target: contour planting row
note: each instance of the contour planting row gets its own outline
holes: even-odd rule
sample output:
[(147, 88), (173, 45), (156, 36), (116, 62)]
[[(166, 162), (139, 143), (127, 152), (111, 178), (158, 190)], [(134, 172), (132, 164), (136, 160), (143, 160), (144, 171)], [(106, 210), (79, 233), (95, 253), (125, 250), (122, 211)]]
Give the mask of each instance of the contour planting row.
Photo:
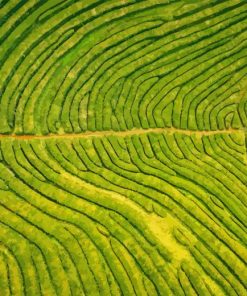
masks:
[(6, 139), (1, 140), (0, 186), (1, 190), (0, 233), (1, 239), (0, 253), (1, 279), (0, 283), (2, 291), (12, 291), (14, 295), (75, 295), (79, 294), (94, 295), (191, 295), (244, 295), (246, 288), (246, 220), (247, 174), (244, 135), (239, 133), (198, 137), (179, 134), (150, 134), (140, 136), (124, 137), (111, 136), (102, 138), (74, 139), (55, 139), (22, 141)]
[(246, 97), (242, 91), (245, 81), (246, 63), (246, 1), (206, 1), (202, 4), (179, 1), (136, 1), (127, 1), (52, 1), (31, 1), (28, 5), (15, 8), (7, 4), (0, 9), (5, 17), (1, 25), (2, 35), (2, 49), (0, 57), (0, 74), (7, 78), (0, 81), (1, 97), (0, 106), (1, 114), (0, 133), (36, 133), (79, 132), (87, 130), (120, 130), (140, 128), (172, 126), (188, 129), (220, 129), (246, 126)]
[[(26, 74), (27, 79), (30, 80), (30, 72), (28, 76), (27, 69), (36, 61), (38, 62), (36, 66), (34, 65), (31, 70), (31, 76), (35, 74), (33, 67), (38, 73), (38, 80), (56, 70), (57, 62), (61, 60), (64, 67), (67, 63), (70, 68), (75, 62), (72, 58), (78, 58), (78, 46), (80, 44), (81, 54), (85, 53), (95, 45), (92, 39), (96, 38), (95, 32), (97, 28), (109, 23), (109, 20), (118, 19), (120, 13), (124, 19), (125, 14), (140, 10), (141, 8), (146, 9), (151, 6), (144, 2), (139, 4), (134, 1), (125, 1), (121, 3), (114, 1), (84, 1), (67, 1), (66, 5), (56, 6), (54, 2), (44, 1), (41, 6), (40, 1), (30, 1), (30, 5), (25, 5), (22, 9), (28, 10), (29, 6), (33, 6), (28, 17), (23, 17), (20, 15), (21, 20), (20, 23), (11, 21), (14, 14), (7, 14), (7, 11), (1, 12), (12, 24), (11, 28), (7, 31), (2, 40), (6, 49), (3, 53), (2, 64), (2, 68), (7, 77), (3, 85), (4, 92), (14, 77), (16, 77), (15, 73)], [(15, 86), (19, 85), (23, 79), (17, 79)], [(3, 22), (3, 32), (9, 27)], [(25, 85), (21, 92), (29, 92)], [(22, 34), (16, 39), (16, 30)], [(50, 77), (48, 77), (41, 83), (46, 84)], [(26, 105), (27, 99), (25, 99), (21, 106)], [(131, 5), (130, 11), (123, 11)], [(19, 9), (15, 11), (15, 16), (18, 16)], [(64, 59), (66, 53), (72, 53)], [(8, 122), (3, 123), (7, 129)], [(40, 70), (41, 64), (45, 66)], [(20, 100), (18, 96), (14, 101)], [(93, 37), (89, 34), (94, 32)], [(6, 104), (9, 104), (7, 99)], [(12, 87), (10, 93), (14, 88)]]

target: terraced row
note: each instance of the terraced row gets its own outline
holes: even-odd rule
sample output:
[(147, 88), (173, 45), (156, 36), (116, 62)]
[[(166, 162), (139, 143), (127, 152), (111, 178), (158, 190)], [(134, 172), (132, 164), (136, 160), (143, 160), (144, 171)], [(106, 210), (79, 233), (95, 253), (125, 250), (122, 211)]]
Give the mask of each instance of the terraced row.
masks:
[(247, 63), (246, 52), (247, 4), (245, 0), (227, 0), (181, 1), (155, 0), (143, 1), (131, 0), (113, 1), (90, 0), (77, 1), (66, 0), (40, 1), (36, 0), (22, 1), (1, 1), (0, 8), (0, 77), (4, 77), (0, 82), (0, 133), (36, 134), (61, 133), (79, 133), (86, 130), (124, 130), (128, 129), (172, 126), (185, 129), (213, 130), (229, 128), (241, 128), (247, 125), (246, 67)]
[(239, 132), (227, 135), (198, 136), (194, 135), (152, 133), (122, 137), (112, 136), (99, 138), (77, 139), (17, 140), (1, 139), (0, 186), (0, 295), (177, 295), (246, 295), (246, 269), (247, 249), (246, 219), (247, 173), (244, 134)]

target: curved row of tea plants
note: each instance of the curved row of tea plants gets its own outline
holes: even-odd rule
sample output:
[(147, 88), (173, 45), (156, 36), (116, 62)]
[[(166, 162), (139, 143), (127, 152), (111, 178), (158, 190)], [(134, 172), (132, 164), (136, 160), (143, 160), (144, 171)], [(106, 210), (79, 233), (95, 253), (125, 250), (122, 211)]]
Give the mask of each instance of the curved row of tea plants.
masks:
[(178, 128), (207, 130), (246, 126), (246, 96), (242, 93), (243, 85), (246, 84), (247, 4), (245, 0), (203, 1), (137, 1), (133, 0), (117, 1), (84, 0), (80, 1), (44, 1), (32, 0), (19, 2), (13, 0), (2, 3), (0, 10), (0, 47), (0, 76), (5, 78), (0, 81), (1, 98), (0, 105), (0, 133), (46, 133), (80, 132), (86, 130), (124, 130), (136, 127), (140, 128), (173, 126)]
[(7, 296), (10, 288), (14, 295), (206, 295), (244, 295), (246, 291), (246, 245), (247, 241), (246, 224), (247, 169), (245, 155), (244, 138), (242, 133), (199, 137), (176, 134), (150, 134), (128, 137), (110, 137), (82, 139), (56, 139), (22, 141), (5, 139), (1, 141), (1, 167), (0, 174), (1, 184), (0, 217), (1, 262), (2, 270), (1, 291)]
[(1, 0), (0, 5), (0, 296), (54, 296), (109, 295), (167, 296), (220, 295), (243, 296), (247, 294), (247, 165), (246, 143), (247, 111), (246, 73), (247, 59), (247, 0), (49, 0)]

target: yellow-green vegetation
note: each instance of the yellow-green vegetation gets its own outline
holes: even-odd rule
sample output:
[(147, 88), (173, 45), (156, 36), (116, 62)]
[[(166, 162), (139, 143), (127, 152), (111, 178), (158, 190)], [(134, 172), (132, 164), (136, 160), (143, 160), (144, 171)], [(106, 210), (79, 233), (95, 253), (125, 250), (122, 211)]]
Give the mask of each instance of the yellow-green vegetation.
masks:
[(118, 296), (164, 296), (168, 295), (183, 296), (243, 296), (247, 295), (247, 158), (246, 146), (247, 110), (247, 4), (245, 0), (29, 0), (0, 0), (0, 296), (81, 296)]

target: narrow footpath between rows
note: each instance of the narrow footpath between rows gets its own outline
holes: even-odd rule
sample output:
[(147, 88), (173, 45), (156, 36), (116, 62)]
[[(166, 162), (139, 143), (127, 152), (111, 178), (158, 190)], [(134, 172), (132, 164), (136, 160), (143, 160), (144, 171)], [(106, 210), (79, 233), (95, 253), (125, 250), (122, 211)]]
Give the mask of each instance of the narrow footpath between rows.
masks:
[(199, 131), (193, 130), (189, 130), (173, 128), (174, 127), (168, 128), (158, 128), (140, 129), (136, 129), (121, 131), (115, 131), (111, 130), (105, 131), (88, 131), (80, 133), (72, 133), (58, 134), (36, 135), (29, 135), (7, 134), (0, 134), (0, 139), (9, 139), (27, 140), (38, 139), (52, 139), (67, 138), (69, 139), (78, 138), (99, 137), (110, 136), (110, 135), (123, 137), (127, 136), (143, 134), (150, 133), (181, 133), (187, 135), (192, 135), (194, 134), (200, 136), (206, 136), (218, 134), (227, 134), (238, 133), (242, 133), (245, 131), (242, 129), (235, 129), (215, 130), (205, 131), (197, 130)]

